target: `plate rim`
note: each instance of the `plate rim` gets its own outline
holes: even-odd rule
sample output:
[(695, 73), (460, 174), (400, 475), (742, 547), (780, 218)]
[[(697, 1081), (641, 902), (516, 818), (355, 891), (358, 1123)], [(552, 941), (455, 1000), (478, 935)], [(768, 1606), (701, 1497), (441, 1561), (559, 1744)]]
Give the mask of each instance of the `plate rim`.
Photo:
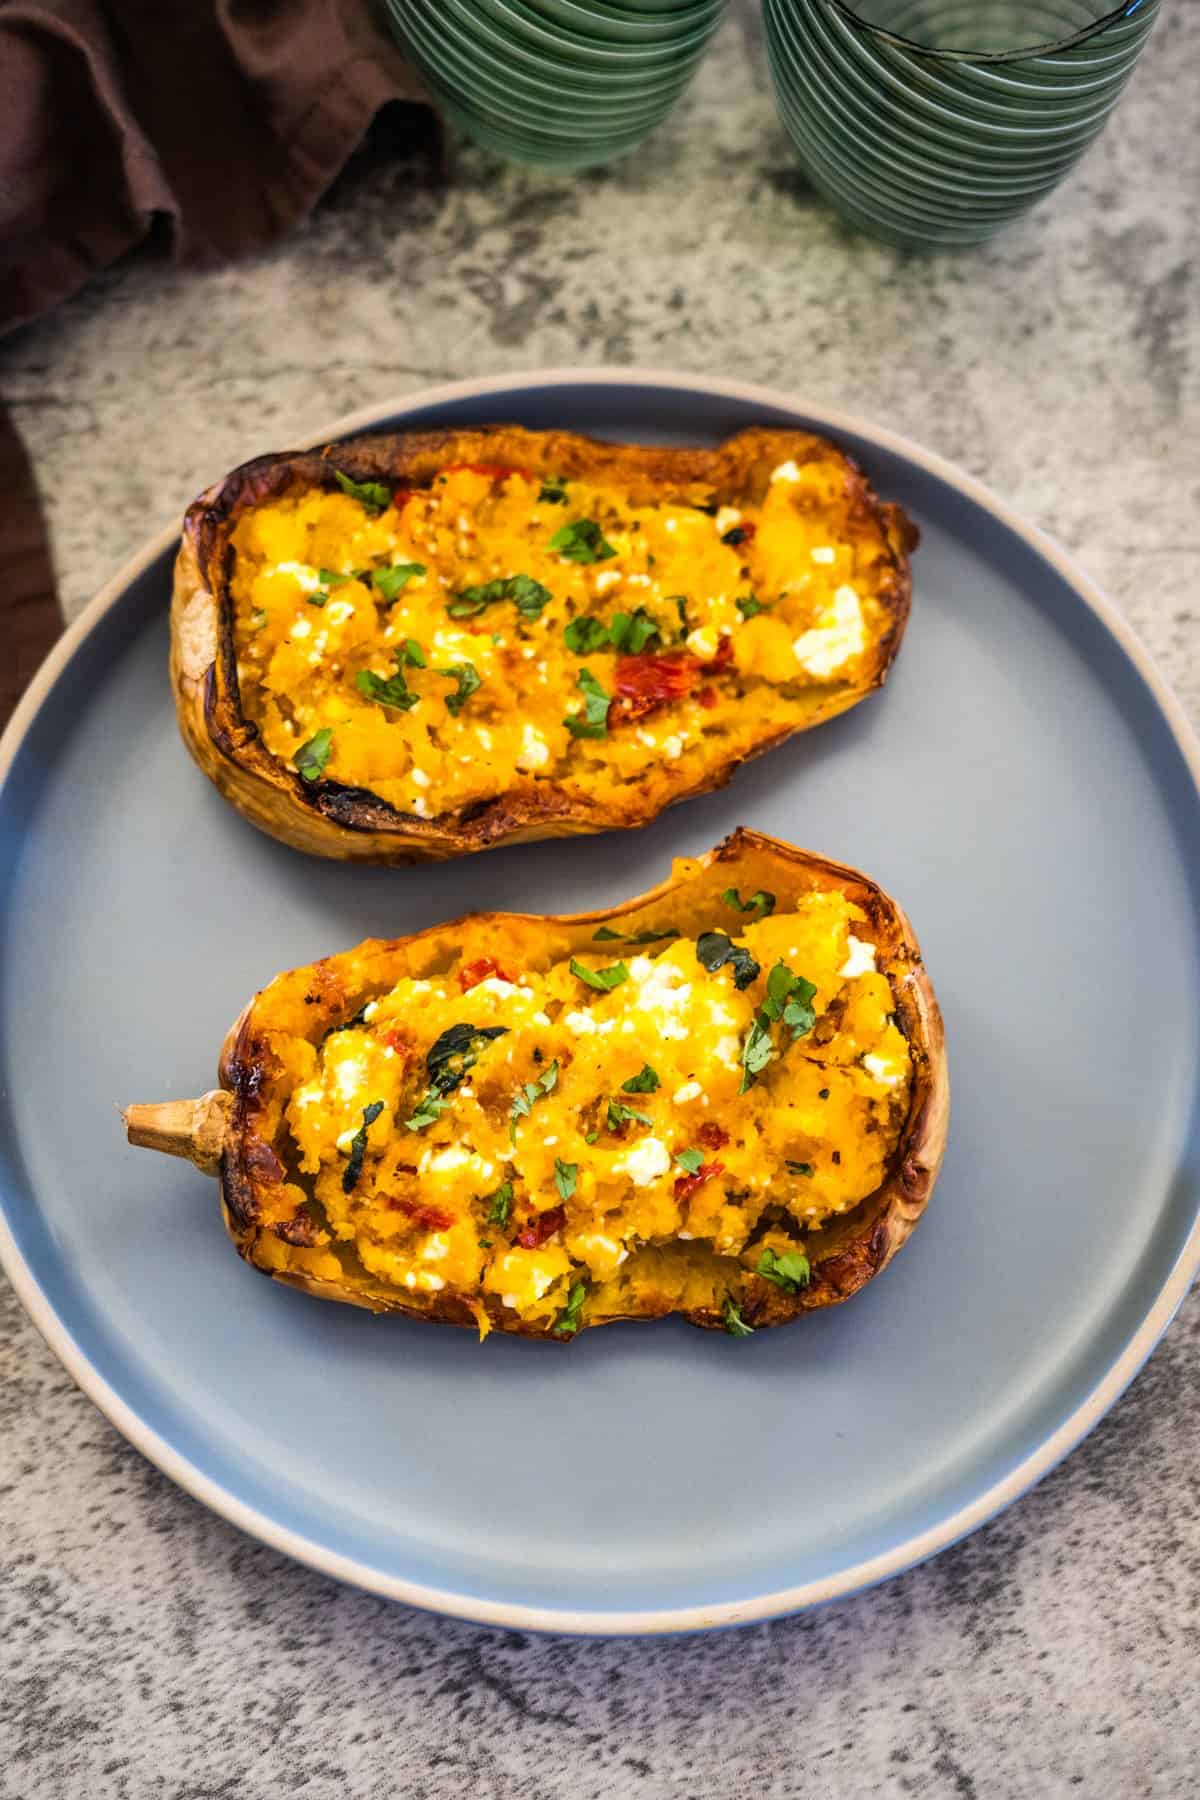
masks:
[[(124, 1437), (174, 1483), (231, 1525), (317, 1572), (389, 1599), (470, 1623), (583, 1636), (659, 1635), (758, 1623), (847, 1597), (918, 1565), (983, 1525), (1032, 1488), (1086, 1437), (1132, 1381), (1166, 1330), (1200, 1268), (1200, 1215), (1165, 1281), (1130, 1341), (1078, 1407), (1005, 1477), (924, 1531), (841, 1572), (742, 1601), (608, 1612), (485, 1600), (393, 1576), (281, 1525), (198, 1468), (141, 1418), (92, 1364), (39, 1285), (0, 1208), (0, 1263), (30, 1319), (77, 1385)], [(376, 427), (385, 419), (448, 403), (562, 387), (647, 387), (738, 400), (760, 408), (798, 412), (824, 432), (857, 436), (927, 472), (988, 513), (1045, 560), (1100, 621), (1145, 683), (1175, 742), (1200, 800), (1200, 740), (1183, 707), (1124, 614), (1048, 533), (1026, 520), (978, 478), (889, 427), (769, 386), (699, 373), (608, 365), (595, 368), (560, 367), (438, 383), (356, 409), (314, 433), (298, 434), (301, 449)], [(135, 580), (178, 542), (178, 525), (167, 526), (134, 553), (67, 627), (32, 679), (0, 739), (0, 791), (7, 785), (15, 760), (58, 676)]]

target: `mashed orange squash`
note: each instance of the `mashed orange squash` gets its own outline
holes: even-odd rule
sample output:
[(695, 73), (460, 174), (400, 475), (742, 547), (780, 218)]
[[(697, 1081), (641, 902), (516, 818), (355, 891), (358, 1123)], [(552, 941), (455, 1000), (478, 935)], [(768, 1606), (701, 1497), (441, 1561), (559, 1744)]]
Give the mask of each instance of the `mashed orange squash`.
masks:
[(630, 1314), (649, 1287), (684, 1306), (714, 1305), (746, 1268), (797, 1288), (807, 1280), (809, 1235), (852, 1211), (885, 1181), (907, 1117), (915, 1066), (863, 910), (838, 890), (808, 892), (776, 910), (773, 894), (726, 892), (701, 931), (663, 916), (633, 932), (601, 927), (574, 950), (549, 920), (535, 939), (499, 914), (465, 921), (452, 950), (442, 937), (425, 964), (419, 938), (398, 980), (393, 948), (375, 943), (336, 960), (336, 991), (358, 1010), (316, 1038), (310, 1008), (322, 998), (322, 964), (280, 977), (255, 1002), (254, 1031), (270, 1079), (257, 1091), (261, 1130), (281, 1161), (274, 1207), (285, 1233), (272, 1236), (269, 1206), (251, 1254), (261, 1267), (337, 1282), (352, 1268), (374, 1291), (424, 1301), (462, 1295), (487, 1330), (488, 1311), (568, 1336), (589, 1319)]
[(416, 492), (344, 481), (344, 490), (300, 489), (243, 511), (232, 533), (234, 633), (242, 708), (273, 755), (312, 783), (324, 779), (367, 790), (402, 812), (426, 819), (488, 801), (521, 785), (550, 781), (602, 804), (660, 764), (680, 792), (762, 744), (764, 708), (783, 731), (804, 725), (837, 688), (853, 689), (894, 621), (887, 605), (894, 562), (881, 526), (865, 523), (840, 458), (776, 466), (760, 503), (720, 507), (674, 499), (634, 505), (619, 487), (486, 465), (447, 467)]

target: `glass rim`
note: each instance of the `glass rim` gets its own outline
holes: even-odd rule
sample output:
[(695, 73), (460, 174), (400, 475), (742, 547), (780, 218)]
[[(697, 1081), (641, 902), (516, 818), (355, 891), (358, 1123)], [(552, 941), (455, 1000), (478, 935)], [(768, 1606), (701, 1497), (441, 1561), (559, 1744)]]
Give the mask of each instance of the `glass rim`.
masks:
[(1140, 12), (1153, 13), (1156, 0), (1122, 0), (1089, 24), (1066, 36), (1052, 41), (1036, 43), (1017, 49), (998, 51), (942, 48), (926, 44), (865, 18), (851, 0), (829, 0), (829, 4), (856, 30), (897, 47), (908, 53), (948, 62), (1003, 63), (1056, 54), (1077, 47), (1099, 33), (1136, 16)]

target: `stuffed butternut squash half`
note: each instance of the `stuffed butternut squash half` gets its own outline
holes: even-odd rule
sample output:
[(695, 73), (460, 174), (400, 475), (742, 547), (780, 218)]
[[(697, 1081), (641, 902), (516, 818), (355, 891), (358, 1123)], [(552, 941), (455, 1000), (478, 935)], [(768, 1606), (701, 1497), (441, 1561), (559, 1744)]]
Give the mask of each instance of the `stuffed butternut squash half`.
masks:
[(289, 845), (335, 858), (391, 863), (444, 858), (510, 842), (646, 824), (671, 802), (723, 785), (741, 762), (851, 707), (883, 682), (902, 637), (911, 599), (907, 554), (917, 535), (898, 507), (879, 504), (860, 470), (830, 443), (805, 433), (750, 429), (714, 450), (642, 448), (507, 428), (361, 439), (313, 453), (267, 456), (238, 469), (189, 508), (176, 568), (170, 665), (181, 731), (194, 758), (244, 816)]
[(224, 1220), (242, 1256), (268, 1275), (319, 1296), (455, 1324), (565, 1341), (587, 1326), (681, 1313), (694, 1324), (740, 1336), (848, 1298), (886, 1265), (920, 1218), (940, 1166), (949, 1107), (941, 1018), (905, 913), (865, 875), (742, 830), (699, 861), (679, 861), (667, 883), (610, 912), (559, 918), (482, 913), (396, 941), (375, 941), (277, 977), (248, 1007), (225, 1041), (218, 1089), (199, 1100), (127, 1109), (130, 1141), (187, 1156), (220, 1179)]

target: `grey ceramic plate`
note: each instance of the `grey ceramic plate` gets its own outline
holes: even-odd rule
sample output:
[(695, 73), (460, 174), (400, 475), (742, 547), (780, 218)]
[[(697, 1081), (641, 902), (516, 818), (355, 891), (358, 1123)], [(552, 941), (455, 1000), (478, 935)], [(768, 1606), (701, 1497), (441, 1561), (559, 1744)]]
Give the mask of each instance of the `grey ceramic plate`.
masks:
[[(76, 624), (34, 685), (0, 753), (0, 1070), (4, 1262), (34, 1318), (80, 1384), (145, 1454), (227, 1518), (312, 1564), (386, 1594), (475, 1619), (580, 1631), (669, 1630), (758, 1619), (842, 1594), (929, 1555), (1018, 1495), (1081, 1437), (1119, 1393), (1168, 1321), (1197, 1263), (1198, 752), (1178, 710), (1117, 615), (1056, 548), (956, 470), (888, 433), (740, 385), (622, 371), (499, 380), (436, 391), (344, 425), (517, 420), (645, 440), (712, 441), (751, 422), (812, 423), (843, 441), (924, 529), (909, 638), (883, 695), (741, 772), (729, 789), (671, 812), (643, 833), (528, 847), (424, 871), (371, 871), (309, 861), (262, 837), (229, 810), (185, 757), (165, 680), (170, 543), (151, 544)], [(374, 1318), (275, 1287), (238, 1262), (221, 1229), (214, 1186), (189, 1168), (127, 1149), (115, 1110), (121, 1101), (189, 1094), (209, 1085), (220, 1037), (249, 994), (276, 970), (375, 933), (401, 933), (479, 905), (569, 911), (639, 891), (743, 821), (867, 868), (912, 912), (946, 1014), (955, 1106), (946, 1167), (924, 1223), (892, 1268), (847, 1306), (741, 1342), (669, 1322), (590, 1333), (568, 1349)]]

